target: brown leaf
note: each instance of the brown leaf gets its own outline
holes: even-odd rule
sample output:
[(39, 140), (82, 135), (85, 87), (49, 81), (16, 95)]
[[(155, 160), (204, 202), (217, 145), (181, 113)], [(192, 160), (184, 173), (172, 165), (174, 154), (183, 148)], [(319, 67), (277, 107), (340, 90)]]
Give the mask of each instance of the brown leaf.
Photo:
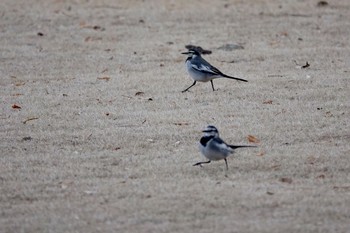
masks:
[(318, 7), (321, 7), (328, 6), (328, 2), (326, 1), (319, 1), (317, 4)]
[(262, 151), (258, 153), (257, 156), (264, 156), (266, 154), (264, 153), (266, 152)]
[(271, 100), (267, 100), (263, 101), (263, 104), (272, 104), (274, 102)]
[(260, 140), (255, 137), (251, 135), (248, 135), (247, 138), (248, 141), (254, 143), (260, 143)]
[(15, 104), (13, 104), (12, 107), (14, 109), (21, 109), (21, 107), (19, 105)]
[(96, 79), (108, 81), (110, 80), (110, 77), (99, 77)]
[(279, 180), (282, 182), (290, 184), (292, 183), (292, 179), (287, 177), (283, 177)]
[(21, 86), (25, 85), (25, 82), (19, 82), (15, 83), (15, 86)]

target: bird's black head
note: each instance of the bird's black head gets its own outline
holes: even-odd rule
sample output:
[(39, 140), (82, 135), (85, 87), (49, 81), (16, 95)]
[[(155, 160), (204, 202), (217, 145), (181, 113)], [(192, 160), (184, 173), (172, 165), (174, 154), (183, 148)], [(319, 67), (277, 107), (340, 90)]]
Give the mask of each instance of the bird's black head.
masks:
[(216, 127), (212, 125), (208, 125), (204, 130), (201, 131), (203, 132), (205, 136), (219, 136), (219, 133)]

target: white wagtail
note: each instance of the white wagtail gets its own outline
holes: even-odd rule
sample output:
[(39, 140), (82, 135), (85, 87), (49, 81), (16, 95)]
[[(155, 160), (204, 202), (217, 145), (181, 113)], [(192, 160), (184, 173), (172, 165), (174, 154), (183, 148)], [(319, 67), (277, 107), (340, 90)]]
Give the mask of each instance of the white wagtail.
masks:
[(228, 166), (227, 159), (226, 159), (230, 154), (234, 153), (234, 150), (238, 148), (247, 147), (255, 147), (257, 146), (241, 145), (229, 145), (224, 142), (219, 136), (219, 132), (215, 126), (209, 125), (201, 132), (204, 132), (204, 136), (200, 139), (200, 143), (199, 146), (201, 153), (209, 160), (205, 162), (199, 162), (195, 164), (193, 164), (193, 166), (197, 166), (206, 163), (210, 163), (211, 161), (224, 160), (226, 165), (226, 170), (228, 170)]
[(197, 81), (202, 82), (206, 82), (210, 81), (212, 86), (213, 91), (215, 91), (213, 83), (213, 79), (220, 78), (226, 78), (233, 79), (241, 81), (248, 82), (247, 80), (234, 77), (224, 74), (219, 70), (210, 64), (204, 59), (203, 59), (198, 51), (191, 49), (187, 52), (183, 52), (182, 54), (187, 54), (188, 58), (186, 59), (186, 63), (187, 71), (194, 81), (194, 83), (190, 86), (181, 92), (185, 92), (187, 91), (196, 84)]

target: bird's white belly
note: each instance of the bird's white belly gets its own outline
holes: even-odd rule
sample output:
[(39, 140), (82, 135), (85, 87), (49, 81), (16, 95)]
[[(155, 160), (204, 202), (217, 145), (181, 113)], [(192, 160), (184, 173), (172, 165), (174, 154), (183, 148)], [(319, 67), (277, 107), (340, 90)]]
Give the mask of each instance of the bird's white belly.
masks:
[(230, 150), (224, 151), (211, 149), (211, 147), (207, 145), (207, 147), (202, 146), (204, 145), (199, 145), (201, 153), (209, 160), (215, 161), (217, 160), (221, 160), (227, 157), (229, 154), (233, 152), (234, 151), (228, 151)]

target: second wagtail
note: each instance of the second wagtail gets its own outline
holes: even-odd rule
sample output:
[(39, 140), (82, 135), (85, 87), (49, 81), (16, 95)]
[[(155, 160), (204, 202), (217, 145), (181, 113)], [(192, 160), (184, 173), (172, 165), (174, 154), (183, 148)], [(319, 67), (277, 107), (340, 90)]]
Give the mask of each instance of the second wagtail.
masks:
[(186, 60), (186, 64), (187, 70), (189, 74), (194, 81), (194, 83), (190, 86), (181, 92), (185, 92), (187, 91), (196, 84), (197, 81), (202, 82), (206, 82), (210, 81), (212, 86), (213, 91), (215, 91), (213, 83), (213, 79), (220, 78), (225, 78), (234, 79), (239, 81), (248, 82), (247, 80), (229, 76), (223, 73), (215, 67), (210, 64), (204, 59), (203, 59), (198, 51), (190, 49), (188, 52), (181, 53), (186, 55), (187, 53), (188, 57)]
[(228, 166), (227, 159), (226, 159), (229, 155), (234, 153), (234, 150), (238, 148), (251, 147), (255, 147), (257, 146), (243, 145), (230, 145), (226, 143), (219, 137), (219, 133), (216, 127), (212, 125), (208, 125), (203, 131), (204, 135), (200, 140), (199, 147), (201, 152), (208, 161), (204, 162), (199, 162), (195, 164), (192, 165), (195, 166), (201, 166), (201, 164), (210, 163), (211, 161), (224, 160), (226, 165), (226, 170), (228, 170)]

